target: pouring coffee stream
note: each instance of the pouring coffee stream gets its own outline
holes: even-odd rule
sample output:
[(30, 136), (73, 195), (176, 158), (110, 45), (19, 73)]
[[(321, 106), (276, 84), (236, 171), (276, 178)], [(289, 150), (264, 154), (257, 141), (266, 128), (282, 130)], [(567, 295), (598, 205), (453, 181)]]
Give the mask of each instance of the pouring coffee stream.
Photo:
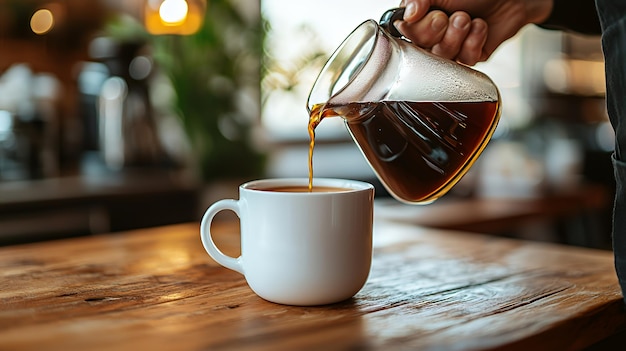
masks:
[(434, 55), (412, 44), (395, 29), (393, 22), (402, 19), (404, 8), (389, 10), (383, 15), (379, 24), (372, 20), (365, 21), (352, 32), (332, 55), (321, 71), (311, 90), (307, 104), (310, 115), (309, 124), (310, 145), (309, 154), (309, 190), (313, 185), (313, 151), (315, 143), (315, 128), (325, 117), (341, 116), (353, 139), (382, 183), (392, 196), (405, 203), (430, 203), (443, 195), (456, 184), (476, 160), (492, 136), (500, 116), (500, 97), (497, 87), (485, 74), (460, 64)]

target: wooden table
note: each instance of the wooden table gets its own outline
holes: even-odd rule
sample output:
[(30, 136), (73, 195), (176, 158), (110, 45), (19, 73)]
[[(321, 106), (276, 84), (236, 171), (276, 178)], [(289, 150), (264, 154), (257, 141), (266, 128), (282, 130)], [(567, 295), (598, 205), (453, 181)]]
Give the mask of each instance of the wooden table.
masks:
[[(368, 283), (355, 297), (342, 303), (319, 307), (292, 307), (267, 302), (254, 295), (241, 275), (221, 267), (212, 261), (201, 246), (197, 224), (176, 225), (112, 234), (0, 248), (0, 350), (396, 350), (575, 350), (584, 348), (626, 329), (626, 318), (610, 252), (423, 228), (378, 220), (375, 225), (375, 247), (372, 271)], [(216, 239), (226, 253), (233, 255), (238, 253), (238, 224), (226, 221), (214, 225)]]

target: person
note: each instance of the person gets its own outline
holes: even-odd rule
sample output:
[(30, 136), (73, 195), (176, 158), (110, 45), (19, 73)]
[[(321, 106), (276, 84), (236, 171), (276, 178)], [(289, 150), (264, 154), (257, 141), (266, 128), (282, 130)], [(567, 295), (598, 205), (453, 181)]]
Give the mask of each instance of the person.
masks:
[(406, 8), (403, 21), (398, 21), (394, 24), (402, 34), (416, 44), (438, 55), (469, 65), (488, 60), (497, 47), (527, 25), (536, 25), (546, 28), (601, 35), (606, 77), (606, 101), (609, 118), (615, 132), (615, 149), (612, 155), (616, 187), (613, 211), (612, 237), (616, 271), (623, 296), (626, 296), (626, 27), (626, 1), (620, 0), (466, 0), (403, 0), (400, 5)]

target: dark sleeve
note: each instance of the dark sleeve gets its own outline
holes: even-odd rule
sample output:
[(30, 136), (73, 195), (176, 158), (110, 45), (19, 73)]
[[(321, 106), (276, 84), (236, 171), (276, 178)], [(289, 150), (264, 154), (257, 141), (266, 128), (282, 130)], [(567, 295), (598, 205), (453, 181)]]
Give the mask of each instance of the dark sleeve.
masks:
[(577, 32), (582, 34), (595, 35), (601, 34), (601, 28), (594, 0), (554, 0), (552, 13), (546, 21), (538, 25), (543, 28), (548, 29), (554, 29)]

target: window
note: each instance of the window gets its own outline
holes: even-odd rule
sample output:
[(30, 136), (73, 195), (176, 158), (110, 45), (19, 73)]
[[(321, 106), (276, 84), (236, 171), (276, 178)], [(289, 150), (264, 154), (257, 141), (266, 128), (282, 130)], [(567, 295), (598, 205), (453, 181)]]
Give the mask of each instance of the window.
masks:
[[(308, 113), (306, 106), (308, 94), (320, 70), (328, 58), (344, 38), (362, 22), (368, 19), (378, 20), (386, 10), (398, 6), (399, 0), (323, 0), (307, 1), (261, 0), (261, 9), (268, 26), (266, 41), (265, 65), (266, 70), (262, 84), (262, 122), (270, 140), (301, 140), (308, 139), (307, 129)], [(332, 118), (324, 121), (317, 130), (317, 136), (320, 140), (348, 138), (341, 118)]]

